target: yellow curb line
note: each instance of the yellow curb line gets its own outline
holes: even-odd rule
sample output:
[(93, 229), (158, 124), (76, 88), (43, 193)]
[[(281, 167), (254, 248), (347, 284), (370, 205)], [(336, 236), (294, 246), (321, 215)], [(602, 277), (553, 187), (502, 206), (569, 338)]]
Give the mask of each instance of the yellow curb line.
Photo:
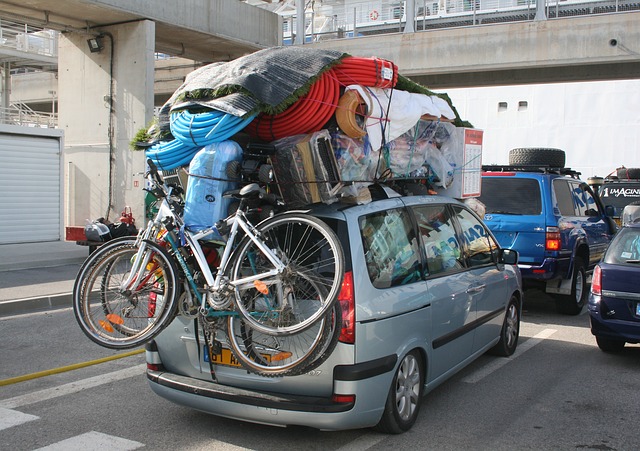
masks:
[(0, 380), (0, 386), (4, 386), (51, 375), (74, 370), (86, 367), (135, 355), (145, 352), (144, 348), (138, 350), (98, 359), (47, 370), (33, 373), (11, 378)]

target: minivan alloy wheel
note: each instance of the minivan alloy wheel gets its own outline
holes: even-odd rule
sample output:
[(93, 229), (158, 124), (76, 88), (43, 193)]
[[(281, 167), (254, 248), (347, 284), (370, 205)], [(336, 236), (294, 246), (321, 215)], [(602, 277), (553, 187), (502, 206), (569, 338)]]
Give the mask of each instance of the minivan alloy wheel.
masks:
[(376, 427), (380, 432), (398, 434), (409, 430), (416, 421), (422, 399), (424, 379), (424, 366), (420, 354), (417, 350), (413, 350), (404, 356), (397, 369), (390, 388), (382, 417)]
[(418, 361), (413, 355), (409, 354), (405, 358), (401, 364), (397, 375), (395, 400), (399, 416), (402, 420), (406, 421), (410, 419), (418, 405), (419, 401), (418, 397), (420, 392), (421, 379)]
[(513, 348), (519, 336), (519, 319), (518, 308), (515, 303), (511, 303), (508, 308), (506, 316), (505, 323), (506, 328), (505, 333), (506, 344), (507, 348)]

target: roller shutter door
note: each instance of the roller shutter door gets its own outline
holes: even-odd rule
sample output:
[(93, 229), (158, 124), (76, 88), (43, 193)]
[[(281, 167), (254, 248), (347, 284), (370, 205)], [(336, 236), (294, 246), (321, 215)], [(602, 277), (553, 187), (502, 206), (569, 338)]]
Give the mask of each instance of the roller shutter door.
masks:
[(56, 241), (61, 239), (61, 206), (60, 143), (59, 139), (39, 136), (15, 135), (1, 133), (0, 138), (0, 244), (31, 242)]

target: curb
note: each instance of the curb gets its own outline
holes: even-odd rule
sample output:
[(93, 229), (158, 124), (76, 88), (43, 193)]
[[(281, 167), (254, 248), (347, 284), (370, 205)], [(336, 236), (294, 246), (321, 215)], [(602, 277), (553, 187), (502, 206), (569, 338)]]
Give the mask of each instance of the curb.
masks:
[(37, 296), (35, 297), (4, 301), (0, 301), (0, 316), (7, 316), (11, 315), (36, 312), (62, 308), (71, 307), (72, 303), (72, 293), (61, 293), (63, 294)]
[(18, 270), (33, 269), (53, 267), (74, 264), (82, 264), (88, 258), (86, 257), (67, 257), (49, 261), (38, 261), (16, 262), (15, 260), (10, 263), (0, 264), (0, 272), (8, 272)]

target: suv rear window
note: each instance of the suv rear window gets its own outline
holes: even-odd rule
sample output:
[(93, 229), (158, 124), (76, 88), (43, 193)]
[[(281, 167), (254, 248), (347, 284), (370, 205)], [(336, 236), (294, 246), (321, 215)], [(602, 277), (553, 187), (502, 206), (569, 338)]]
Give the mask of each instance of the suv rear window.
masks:
[(482, 192), (479, 200), (485, 205), (487, 214), (531, 215), (539, 215), (542, 211), (541, 192), (539, 184), (536, 179), (530, 179), (511, 177), (484, 177), (482, 180)]
[(600, 196), (604, 205), (610, 205), (621, 211), (625, 206), (632, 202), (640, 201), (640, 182), (634, 183), (620, 183), (616, 182), (609, 184), (605, 183), (601, 190)]

